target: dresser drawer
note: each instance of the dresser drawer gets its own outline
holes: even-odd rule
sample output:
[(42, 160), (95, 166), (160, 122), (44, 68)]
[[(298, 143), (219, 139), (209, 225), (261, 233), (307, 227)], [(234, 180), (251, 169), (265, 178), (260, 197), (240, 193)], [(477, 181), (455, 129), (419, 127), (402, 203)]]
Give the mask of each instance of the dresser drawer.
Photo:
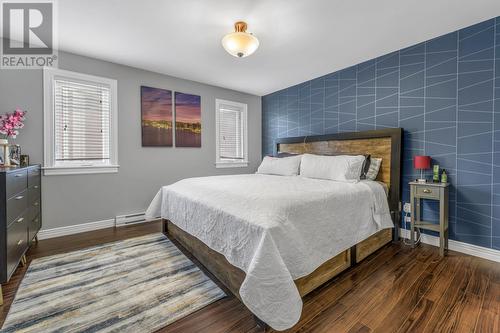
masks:
[(40, 214), (30, 220), (28, 227), (28, 238), (30, 242), (31, 242), (41, 228), (41, 216)]
[(416, 195), (419, 197), (433, 199), (439, 199), (439, 191), (440, 191), (439, 187), (425, 186), (417, 186), (416, 189)]
[(23, 169), (25, 170), (21, 170), (14, 172), (8, 173), (6, 176), (6, 190), (7, 198), (10, 198), (27, 188), (27, 170)]
[(31, 168), (29, 169), (28, 170), (28, 187), (32, 187), (37, 186), (38, 189), (40, 186), (40, 169), (38, 168)]
[(38, 185), (33, 185), (28, 188), (28, 203), (31, 204), (32, 204), (36, 201), (40, 201), (40, 186)]
[(40, 201), (40, 197), (38, 197), (37, 200), (31, 201), (28, 207), (28, 220), (30, 220), (30, 221), (40, 214), (41, 208)]
[[(17, 220), (8, 227), (7, 232), (7, 275), (10, 276), (17, 266), (23, 253), (24, 253), (28, 246), (28, 232), (27, 221), (24, 216), (20, 216)], [(16, 221), (21, 220), (18, 222)]]
[(19, 193), (15, 196), (11, 198), (7, 201), (7, 205), (6, 209), (7, 213), (7, 225), (9, 225), (28, 208), (28, 203), (27, 192), (26, 188), (24, 191)]

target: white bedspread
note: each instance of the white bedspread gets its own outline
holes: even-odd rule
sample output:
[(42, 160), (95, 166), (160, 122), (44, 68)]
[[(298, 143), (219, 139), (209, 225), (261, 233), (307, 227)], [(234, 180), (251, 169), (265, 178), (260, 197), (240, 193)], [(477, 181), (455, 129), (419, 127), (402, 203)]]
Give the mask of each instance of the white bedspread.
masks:
[(148, 217), (162, 217), (169, 220), (183, 230), (198, 238), (214, 250), (224, 255), (231, 264), (240, 268), (247, 274), (240, 290), (241, 299), (252, 312), (274, 329), (283, 330), (292, 327), (301, 317), (302, 301), (293, 280), (309, 274), (326, 261), (383, 228), (393, 227), (385, 192), (382, 185), (373, 181), (361, 181), (357, 183), (348, 183), (306, 178), (298, 176), (278, 176), (255, 174), (207, 177), (186, 179), (162, 188), (155, 197), (146, 213)]

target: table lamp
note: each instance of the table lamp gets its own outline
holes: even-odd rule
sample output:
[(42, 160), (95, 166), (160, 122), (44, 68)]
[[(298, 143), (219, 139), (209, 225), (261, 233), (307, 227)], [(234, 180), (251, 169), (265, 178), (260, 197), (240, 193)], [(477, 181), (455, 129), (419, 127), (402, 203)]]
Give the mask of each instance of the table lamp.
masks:
[(413, 159), (415, 169), (420, 170), (420, 178), (416, 180), (418, 181), (416, 182), (425, 183), (426, 181), (427, 180), (423, 178), (423, 170), (426, 169), (430, 169), (431, 161), (431, 160), (430, 156), (414, 156), (414, 161)]

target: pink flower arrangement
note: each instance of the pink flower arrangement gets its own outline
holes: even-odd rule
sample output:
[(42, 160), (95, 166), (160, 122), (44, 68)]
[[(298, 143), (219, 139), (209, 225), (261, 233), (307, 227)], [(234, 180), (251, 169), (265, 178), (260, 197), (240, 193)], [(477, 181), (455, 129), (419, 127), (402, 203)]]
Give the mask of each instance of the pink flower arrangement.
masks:
[(20, 108), (16, 108), (16, 110), (12, 113), (7, 113), (4, 115), (0, 116), (0, 132), (6, 139), (11, 138), (15, 138), (19, 133), (18, 129), (24, 128), (24, 123), (26, 111), (21, 110)]

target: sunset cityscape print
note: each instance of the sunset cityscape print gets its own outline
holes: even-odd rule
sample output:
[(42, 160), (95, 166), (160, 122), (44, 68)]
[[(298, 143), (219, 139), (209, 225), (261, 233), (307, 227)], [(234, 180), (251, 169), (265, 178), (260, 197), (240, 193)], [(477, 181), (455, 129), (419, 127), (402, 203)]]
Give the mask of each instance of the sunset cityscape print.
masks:
[(172, 105), (172, 93), (170, 90), (141, 86), (141, 104), (142, 126), (142, 146), (161, 146), (172, 147), (173, 143), (172, 122), (173, 122)]
[(175, 129), (176, 147), (201, 147), (201, 97), (197, 95), (193, 95), (179, 92), (175, 92)]

